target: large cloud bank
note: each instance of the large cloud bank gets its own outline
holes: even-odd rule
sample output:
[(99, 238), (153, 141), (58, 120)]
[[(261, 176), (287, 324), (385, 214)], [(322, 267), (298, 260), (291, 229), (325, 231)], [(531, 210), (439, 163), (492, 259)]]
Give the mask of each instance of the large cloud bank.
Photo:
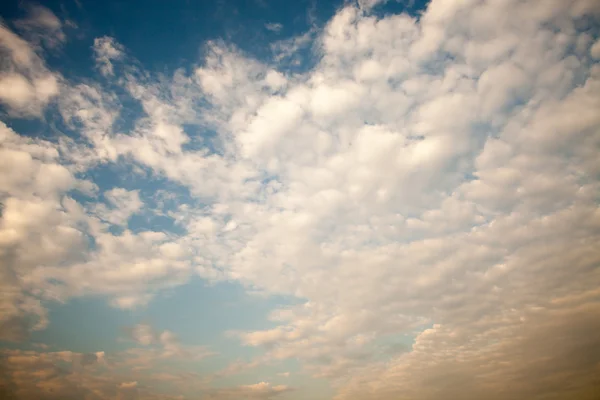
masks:
[[(299, 305), (272, 311), (275, 329), (232, 333), (243, 343), (265, 349), (258, 364), (296, 358), (309, 373), (330, 379), (339, 400), (380, 399), (595, 399), (600, 391), (600, 182), (600, 79), (599, 2), (592, 0), (523, 1), (433, 0), (418, 19), (405, 14), (374, 17), (367, 6), (346, 5), (316, 36), (314, 50), (320, 61), (307, 72), (291, 74), (272, 63), (258, 61), (223, 42), (206, 43), (206, 56), (192, 70), (161, 78), (146, 72), (113, 37), (96, 38), (94, 45), (98, 81), (71, 81), (45, 66), (43, 55), (65, 40), (60, 21), (39, 8), (22, 24), (22, 36), (0, 25), (0, 49), (5, 60), (0, 77), (0, 99), (8, 116), (33, 117), (54, 112), (70, 133), (44, 139), (26, 136), (0, 123), (0, 338), (17, 341), (47, 324), (45, 303), (81, 296), (105, 296), (116, 308), (142, 307), (161, 291), (187, 283), (194, 274), (212, 282), (237, 281), (253, 291), (297, 297)], [(10, 350), (2, 356), (4, 387), (23, 398), (44, 398), (31, 385), (32, 379), (54, 385), (55, 398), (101, 398), (159, 396), (139, 388), (137, 377), (123, 383), (85, 371), (104, 368), (96, 355), (92, 366), (72, 368), (66, 377), (53, 370), (59, 360), (74, 362), (76, 354)], [(138, 181), (167, 182), (178, 190), (156, 190), (151, 196), (135, 187), (100, 187), (89, 172), (110, 166), (124, 170)], [(267, 398), (295, 394), (289, 387), (262, 383), (206, 392), (207, 398)], [(133, 229), (127, 224), (134, 215), (158, 215), (171, 219), (177, 230)], [(200, 351), (169, 347), (170, 339), (150, 333), (145, 344), (158, 343), (153, 358)], [(132, 101), (143, 110), (129, 125), (121, 123)], [(414, 344), (402, 347), (389, 344), (402, 337), (415, 337)], [(118, 362), (136, 359), (127, 352)], [(191, 129), (212, 135), (191, 135)]]

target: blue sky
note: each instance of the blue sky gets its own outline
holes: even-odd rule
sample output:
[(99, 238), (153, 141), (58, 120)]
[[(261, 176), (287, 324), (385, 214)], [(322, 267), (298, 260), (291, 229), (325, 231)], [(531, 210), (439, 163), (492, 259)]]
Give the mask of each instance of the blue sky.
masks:
[(600, 231), (598, 150), (600, 146), (600, 8), (596, 1), (473, 0), (241, 1), (11, 1), (0, 7), (0, 397), (23, 399), (213, 399), (355, 400), (370, 399), (596, 399), (599, 360), (584, 356), (599, 349), (600, 293)]

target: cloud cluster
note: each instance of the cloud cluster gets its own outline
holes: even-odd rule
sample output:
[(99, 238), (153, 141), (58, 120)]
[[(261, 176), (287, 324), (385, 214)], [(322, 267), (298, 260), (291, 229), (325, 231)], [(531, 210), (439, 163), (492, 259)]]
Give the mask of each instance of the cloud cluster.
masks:
[[(264, 362), (297, 358), (310, 373), (332, 380), (339, 399), (516, 399), (592, 399), (599, 389), (599, 329), (600, 201), (600, 127), (599, 2), (592, 0), (546, 1), (433, 0), (419, 18), (405, 14), (376, 17), (367, 12), (377, 1), (366, 1), (340, 9), (313, 43), (320, 62), (303, 73), (288, 73), (219, 42), (207, 43), (203, 64), (161, 80), (142, 70), (113, 38), (96, 39), (94, 49), (99, 69), (111, 83), (70, 84), (61, 91), (57, 105), (62, 118), (79, 137), (51, 142), (26, 138), (1, 125), (0, 190), (3, 208), (0, 224), (1, 277), (7, 288), (1, 297), (2, 337), (16, 339), (28, 331), (23, 315), (37, 315), (39, 329), (45, 322), (42, 300), (105, 294), (115, 306), (126, 308), (141, 306), (162, 290), (186, 283), (193, 273), (211, 281), (232, 280), (267, 295), (295, 296), (302, 303), (272, 311), (273, 329), (236, 333), (243, 344), (264, 348)], [(72, 191), (93, 194), (99, 188), (84, 178), (86, 172), (108, 165), (130, 166), (137, 178), (153, 183), (166, 181), (180, 189), (169, 208), (157, 210), (185, 233), (129, 229), (130, 216), (151, 210), (152, 198), (144, 198), (137, 188), (114, 187), (103, 190), (102, 200), (74, 201)], [(9, 71), (35, 66), (36, 76), (50, 76), (28, 44), (3, 26), (0, 41), (10, 52)], [(210, 392), (212, 398), (269, 398), (289, 391), (288, 387), (262, 383)], [(158, 351), (177, 354), (181, 349), (168, 331), (158, 334), (142, 324), (131, 331), (138, 344), (163, 346)], [(35, 97), (36, 113), (58, 89), (45, 96), (0, 91), (11, 112), (25, 112)], [(141, 106), (130, 127), (119, 123), (128, 101)], [(134, 390), (140, 380), (132, 376), (120, 389)]]
[(65, 192), (79, 188), (84, 190), (89, 189), (91, 184), (76, 179), (66, 166), (60, 164), (58, 151), (52, 143), (42, 140), (28, 138), (18, 135), (4, 124), (0, 122), (0, 198), (2, 202), (0, 226), (0, 271), (2, 291), (0, 321), (0, 335), (2, 339), (17, 340), (25, 336), (30, 328), (43, 328), (47, 322), (44, 308), (36, 297), (28, 290), (25, 279), (37, 266), (62, 263), (65, 259), (78, 259), (85, 246), (85, 240), (78, 226), (84, 216), (82, 208)]
[(164, 381), (165, 372), (156, 372), (148, 373), (146, 369), (157, 368), (157, 364), (144, 364), (145, 369), (137, 370), (130, 365), (136, 359), (127, 352), (107, 355), (103, 352), (91, 353), (81, 353), (66, 351), (59, 352), (24, 350), (1, 350), (0, 355), (0, 394), (2, 398), (30, 400), (36, 399), (51, 400), (65, 399), (124, 400), (142, 399), (147, 400), (168, 400), (181, 399), (181, 396), (167, 394), (155, 383)]

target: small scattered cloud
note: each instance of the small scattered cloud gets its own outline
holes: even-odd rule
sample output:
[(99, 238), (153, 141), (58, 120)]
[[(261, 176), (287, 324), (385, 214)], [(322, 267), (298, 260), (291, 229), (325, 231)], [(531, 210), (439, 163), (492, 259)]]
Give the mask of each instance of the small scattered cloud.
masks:
[(103, 36), (105, 37), (95, 38), (93, 48), (97, 65), (101, 73), (106, 76), (114, 75), (113, 61), (122, 59), (124, 56), (124, 48), (111, 37)]
[(266, 29), (272, 32), (278, 33), (283, 29), (283, 25), (280, 23), (276, 23), (272, 22), (270, 23), (266, 23), (265, 26)]
[(153, 327), (147, 324), (139, 324), (126, 328), (125, 330), (129, 337), (135, 342), (148, 349), (141, 352), (135, 350), (140, 355), (144, 354), (148, 357), (189, 359), (198, 360), (215, 354), (209, 351), (204, 346), (189, 346), (182, 344), (176, 334), (168, 330), (160, 332), (155, 331)]
[(123, 188), (114, 188), (103, 193), (103, 196), (108, 204), (97, 204), (94, 208), (93, 212), (101, 219), (115, 225), (126, 225), (129, 218), (140, 211), (144, 207), (144, 203), (140, 200), (139, 191), (135, 190), (130, 191)]
[(363, 10), (368, 11), (375, 7), (379, 5), (385, 4), (385, 3), (390, 0), (358, 0), (358, 4), (359, 8)]
[(157, 339), (156, 335), (153, 329), (150, 325), (146, 324), (139, 324), (132, 327), (130, 333), (132, 339), (138, 343), (142, 345), (147, 346), (155, 343)]
[(137, 381), (132, 381), (130, 382), (124, 382), (119, 385), (120, 388), (125, 389), (131, 389), (137, 387), (138, 384)]

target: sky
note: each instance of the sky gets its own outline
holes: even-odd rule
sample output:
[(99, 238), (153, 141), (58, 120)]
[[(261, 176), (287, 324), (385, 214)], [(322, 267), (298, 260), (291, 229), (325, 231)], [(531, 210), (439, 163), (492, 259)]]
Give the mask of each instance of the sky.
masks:
[(339, 0), (96, 1), (72, 0), (35, 2), (11, 0), (0, 4), (0, 398), (18, 400), (365, 400), (594, 400), (600, 398), (600, 5), (597, 0)]

